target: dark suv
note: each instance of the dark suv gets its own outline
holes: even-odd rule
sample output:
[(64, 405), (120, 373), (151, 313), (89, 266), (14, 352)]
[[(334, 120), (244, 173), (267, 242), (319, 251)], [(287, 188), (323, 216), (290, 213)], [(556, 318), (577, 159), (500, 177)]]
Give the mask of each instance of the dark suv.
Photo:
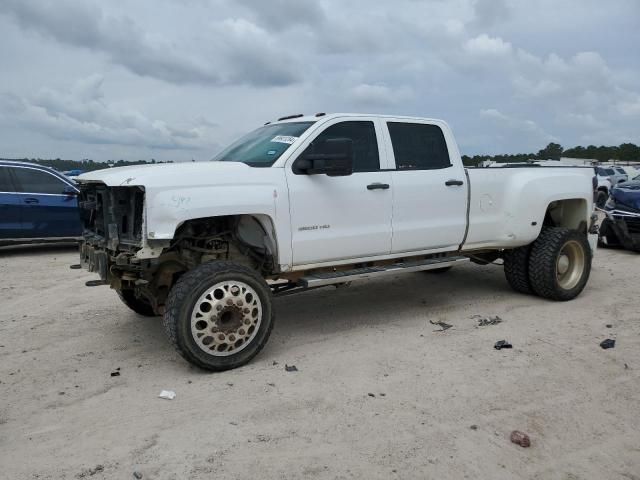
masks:
[(75, 240), (81, 236), (82, 231), (77, 203), (78, 189), (70, 179), (50, 168), (31, 163), (0, 160), (0, 246), (8, 244)]

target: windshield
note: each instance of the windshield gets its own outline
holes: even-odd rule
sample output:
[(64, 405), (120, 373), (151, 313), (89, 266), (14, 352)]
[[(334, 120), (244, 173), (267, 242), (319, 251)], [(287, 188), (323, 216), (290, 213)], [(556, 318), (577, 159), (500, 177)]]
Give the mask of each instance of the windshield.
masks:
[(213, 158), (212, 161), (240, 162), (255, 167), (270, 167), (314, 122), (288, 122), (283, 124), (266, 125), (242, 137)]

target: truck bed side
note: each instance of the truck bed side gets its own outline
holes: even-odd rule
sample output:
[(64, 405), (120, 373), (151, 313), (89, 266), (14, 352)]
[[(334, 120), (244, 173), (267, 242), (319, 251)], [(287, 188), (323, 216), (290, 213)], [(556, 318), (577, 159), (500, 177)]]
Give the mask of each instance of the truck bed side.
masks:
[(576, 229), (588, 226), (593, 208), (593, 189), (592, 184), (593, 170), (589, 168), (527, 167), (523, 168), (480, 168), (467, 170), (470, 181), (469, 229), (463, 248), (464, 251), (488, 248), (512, 248), (528, 244), (537, 238), (545, 221), (553, 221), (556, 226), (564, 226)]

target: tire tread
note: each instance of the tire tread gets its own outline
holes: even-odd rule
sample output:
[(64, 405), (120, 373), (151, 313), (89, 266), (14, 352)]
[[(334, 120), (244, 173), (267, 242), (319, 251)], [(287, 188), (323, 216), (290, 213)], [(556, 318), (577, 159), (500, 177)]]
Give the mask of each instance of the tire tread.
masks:
[(239, 273), (250, 276), (267, 290), (269, 301), (271, 300), (271, 291), (262, 277), (255, 271), (249, 268), (230, 261), (212, 261), (199, 266), (181, 276), (170, 291), (167, 299), (165, 311), (163, 318), (163, 325), (170, 342), (179, 354), (187, 361), (201, 368), (212, 371), (222, 371), (238, 367), (247, 363), (261, 351), (269, 337), (274, 325), (274, 316), (273, 311), (271, 307), (271, 319), (263, 319), (269, 322), (268, 330), (262, 342), (260, 342), (252, 353), (241, 361), (233, 364), (216, 366), (203, 362), (188, 351), (179, 339), (178, 328), (180, 317), (180, 309), (182, 302), (190, 292), (196, 289), (203, 280), (228, 273)]

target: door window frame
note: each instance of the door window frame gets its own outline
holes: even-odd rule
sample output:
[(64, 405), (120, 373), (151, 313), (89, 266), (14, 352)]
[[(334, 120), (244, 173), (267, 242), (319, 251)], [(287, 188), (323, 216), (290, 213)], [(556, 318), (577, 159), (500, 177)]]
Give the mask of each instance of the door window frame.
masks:
[[(61, 177), (45, 169), (42, 169), (35, 167), (23, 165), (12, 165), (8, 168), (19, 168), (38, 171), (49, 175), (57, 180), (62, 183), (72, 187), (78, 192), (80, 191), (77, 186), (73, 185)], [(13, 178), (14, 183), (14, 187), (16, 190), (15, 194), (28, 195), (62, 196), (64, 197), (69, 196), (65, 193), (55, 194), (49, 193), (18, 191), (18, 188), (23, 188), (19, 181), (18, 177), (11, 172), (10, 173)]]
[[(448, 171), (451, 169), (458, 169), (463, 166), (457, 163), (460, 155), (450, 130), (444, 122), (433, 120), (426, 120), (409, 118), (389, 117), (384, 117), (379, 119), (382, 124), (385, 142), (385, 148), (389, 161), (391, 171), (398, 172), (439, 172)], [(440, 128), (444, 138), (449, 158), (450, 164), (448, 167), (438, 168), (424, 168), (402, 169), (397, 168), (397, 166), (390, 133), (387, 124), (388, 123), (401, 123), (414, 124), (431, 125)]]
[[(312, 142), (322, 133), (327, 129), (332, 126), (339, 123), (355, 121), (362, 122), (371, 122), (374, 127), (378, 149), (379, 161), (379, 170), (355, 172), (345, 178), (355, 175), (382, 172), (391, 170), (393, 167), (390, 162), (384, 135), (384, 130), (379, 118), (364, 116), (353, 116), (345, 116), (335, 117), (323, 122), (317, 122), (308, 129), (306, 133), (308, 134), (304, 141), (293, 151), (290, 154), (286, 161), (285, 167), (293, 174), (293, 165)], [(330, 177), (336, 179), (345, 177), (340, 176), (336, 177)]]

